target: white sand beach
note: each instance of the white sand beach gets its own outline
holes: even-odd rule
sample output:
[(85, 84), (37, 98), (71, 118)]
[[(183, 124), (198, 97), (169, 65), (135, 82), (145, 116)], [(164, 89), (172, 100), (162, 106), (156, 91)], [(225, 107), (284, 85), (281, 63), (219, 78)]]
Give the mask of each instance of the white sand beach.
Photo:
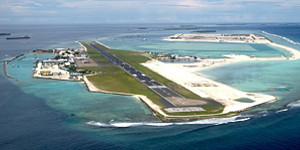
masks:
[[(270, 95), (246, 92), (239, 90), (219, 82), (214, 81), (210, 79), (195, 73), (197, 71), (214, 67), (238, 62), (247, 61), (288, 61), (298, 59), (300, 59), (300, 53), (298, 50), (285, 46), (269, 42), (264, 44), (269, 44), (273, 46), (281, 48), (291, 53), (291, 57), (270, 57), (266, 58), (243, 55), (232, 54), (223, 56), (227, 58), (219, 59), (200, 59), (199, 58), (200, 62), (188, 63), (164, 63), (160, 61), (153, 59), (147, 62), (142, 64), (143, 65), (163, 76), (168, 79), (182, 86), (196, 94), (204, 98), (210, 98), (226, 106), (221, 114), (225, 114), (233, 112), (240, 112), (262, 104), (269, 103), (278, 99), (274, 96)], [(174, 115), (166, 114), (161, 107), (151, 101), (150, 99), (143, 95), (134, 95), (126, 93), (110, 92), (99, 89), (95, 86), (84, 76), (84, 80), (89, 90), (94, 92), (111, 93), (117, 94), (128, 95), (135, 97), (143, 102), (151, 109), (155, 112), (167, 118), (177, 118), (206, 117), (215, 116), (216, 114), (209, 115), (209, 114), (200, 115), (178, 116)], [(176, 111), (175, 109), (170, 111)], [(196, 109), (194, 108), (188, 108), (191, 109)]]
[[(269, 95), (260, 94), (244, 92), (221, 83), (212, 80), (194, 73), (180, 64), (175, 64), (165, 63), (155, 60), (153, 60), (148, 62), (143, 64), (143, 65), (165, 77), (170, 80), (188, 89), (198, 95), (205, 98), (211, 98), (221, 103), (226, 106), (223, 113), (243, 111), (244, 110), (265, 103), (276, 100), (276, 97)], [(246, 103), (234, 101), (241, 98), (247, 98), (255, 101), (251, 103)]]
[[(285, 56), (280, 57), (264, 58), (251, 57), (246, 55), (238, 55), (234, 54), (228, 55), (224, 55), (225, 59), (204, 59), (199, 62), (191, 63), (164, 63), (157, 60), (152, 60), (142, 64), (143, 65), (163, 76), (168, 79), (186, 88), (198, 95), (207, 98), (211, 98), (221, 103), (226, 106), (223, 113), (235, 112), (239, 112), (262, 104), (274, 101), (277, 99), (275, 96), (262, 94), (252, 93), (242, 91), (221, 83), (212, 80), (195, 73), (197, 71), (214, 67), (233, 63), (237, 62), (248, 61), (287, 61), (291, 60), (300, 59), (300, 53), (298, 50), (285, 46), (273, 43), (267, 43), (269, 44), (286, 50), (291, 53), (292, 57), (288, 58), (284, 57)], [(245, 98), (254, 101), (250, 103), (248, 102), (241, 102), (236, 100)]]

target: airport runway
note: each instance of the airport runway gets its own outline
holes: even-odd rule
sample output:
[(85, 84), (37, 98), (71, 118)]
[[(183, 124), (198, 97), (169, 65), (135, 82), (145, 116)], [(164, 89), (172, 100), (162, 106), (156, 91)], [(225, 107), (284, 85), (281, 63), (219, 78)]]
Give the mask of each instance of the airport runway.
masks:
[(169, 105), (166, 107), (180, 107), (197, 106), (202, 105), (207, 103), (205, 101), (197, 100), (193, 100), (187, 99), (181, 95), (169, 88), (165, 86), (161, 83), (147, 75), (132, 66), (124, 61), (118, 58), (112, 54), (103, 49), (99, 46), (91, 42), (86, 42), (86, 44), (87, 44), (93, 48), (98, 51), (103, 55), (113, 64), (117, 65), (133, 77), (139, 81), (162, 98), (163, 102), (161, 103)]

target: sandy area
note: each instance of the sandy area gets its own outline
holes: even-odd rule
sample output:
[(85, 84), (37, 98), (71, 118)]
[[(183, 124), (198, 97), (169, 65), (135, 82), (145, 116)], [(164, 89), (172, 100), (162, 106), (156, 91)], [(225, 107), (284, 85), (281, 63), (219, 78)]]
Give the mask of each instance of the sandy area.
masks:
[(75, 43), (79, 44), (84, 48), (85, 52), (87, 52), (87, 48), (80, 42), (79, 41), (75, 41)]
[[(228, 55), (224, 55), (225, 59), (206, 59), (199, 62), (191, 63), (164, 63), (157, 60), (152, 60), (142, 64), (143, 65), (165, 77), (170, 80), (188, 89), (198, 95), (202, 97), (211, 98), (221, 103), (226, 106), (223, 113), (233, 112), (237, 112), (245, 110), (255, 106), (274, 101), (276, 97), (269, 95), (245, 92), (226, 85), (212, 80), (195, 73), (197, 71), (214, 67), (237, 62), (248, 61), (286, 61), (291, 60), (300, 59), (300, 53), (298, 50), (285, 46), (274, 43), (267, 43), (276, 47), (282, 48), (286, 50), (291, 53), (292, 57), (288, 58), (284, 57), (285, 56), (280, 57), (262, 58), (252, 57), (245, 55), (238, 55), (234, 54)], [(235, 101), (242, 98), (252, 99), (254, 102), (251, 103)]]
[(83, 79), (87, 87), (90, 92), (103, 92), (95, 86), (94, 85), (94, 84), (89, 81), (86, 76), (83, 76)]
[[(233, 54), (224, 56), (228, 58), (220, 59), (206, 59), (199, 62), (191, 63), (164, 63), (157, 60), (151, 60), (147, 62), (142, 64), (143, 65), (165, 77), (170, 80), (186, 88), (198, 95), (207, 98), (211, 98), (225, 105), (225, 110), (221, 113), (238, 112), (263, 104), (277, 100), (276, 96), (255, 93), (251, 93), (242, 91), (221, 83), (212, 80), (195, 73), (197, 71), (218, 66), (237, 62), (248, 61), (274, 61), (276, 60), (281, 61), (294, 60), (300, 58), (300, 52), (292, 48), (273, 43), (266, 43), (284, 49), (288, 51), (293, 55), (289, 58), (283, 57), (262, 58), (252, 57), (245, 55), (239, 55)], [(168, 115), (162, 111), (161, 107), (155, 104), (149, 99), (145, 96), (141, 95), (130, 95), (142, 101), (155, 112), (156, 112), (166, 117), (179, 118), (185, 118), (188, 116), (176, 116)], [(90, 82), (84, 76), (84, 80), (89, 90), (94, 92), (113, 93), (115, 92), (109, 92), (103, 91), (97, 88)], [(235, 100), (244, 98), (252, 100), (254, 102), (240, 102)], [(195, 117), (208, 116), (210, 115), (191, 115), (190, 117)], [(199, 108), (192, 107), (187, 109), (192, 109), (198, 110)], [(175, 108), (169, 111), (177, 111)], [(126, 93), (115, 93), (120, 94), (126, 95)]]
[(280, 61), (295, 60), (300, 59), (300, 51), (296, 50), (296, 49), (281, 45), (274, 43), (269, 43), (269, 45), (270, 45), (281, 48), (291, 53), (292, 56), (290, 57), (283, 57), (285, 56), (277, 57), (252, 57), (245, 55), (229, 54), (231, 55), (222, 55), (227, 58), (221, 59), (202, 59), (204, 60), (199, 59), (200, 62), (188, 63), (174, 63), (173, 65), (181, 66), (190, 71), (199, 71), (201, 70), (210, 68), (224, 65), (238, 62), (249, 61)]
[(290, 58), (288, 59), (293, 60), (300, 59), (300, 51), (297, 50), (293, 48), (278, 44), (274, 43), (269, 43), (269, 45), (281, 48), (291, 53), (292, 55), (293, 56)]
[[(276, 100), (276, 97), (269, 95), (260, 94), (244, 92), (224, 84), (220, 83), (199, 75), (190, 71), (181, 65), (179, 64), (164, 63), (156, 60), (151, 61), (143, 64), (145, 66), (165, 77), (174, 82), (188, 89), (198, 95), (207, 98), (211, 98), (221, 103), (226, 106), (223, 112), (224, 113), (241, 111), (251, 107), (275, 100)], [(246, 103), (235, 101), (235, 99), (246, 98), (250, 99), (254, 101), (253, 103)]]

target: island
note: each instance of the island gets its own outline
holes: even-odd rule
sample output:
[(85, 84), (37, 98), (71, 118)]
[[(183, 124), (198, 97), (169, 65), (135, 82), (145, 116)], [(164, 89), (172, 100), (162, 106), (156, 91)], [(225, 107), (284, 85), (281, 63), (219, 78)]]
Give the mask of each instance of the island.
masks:
[[(38, 78), (75, 81), (85, 83), (89, 91), (113, 94), (118, 94), (132, 96), (141, 101), (153, 111), (153, 114), (163, 121), (227, 117), (237, 115), (241, 112), (257, 106), (277, 100), (276, 96), (242, 91), (200, 75), (194, 72), (201, 70), (217, 66), (244, 61), (272, 61), (276, 60), (283, 61), (288, 61), (300, 59), (300, 53), (295, 49), (274, 43), (266, 38), (262, 36), (254, 34), (246, 34), (246, 35), (234, 35), (227, 39), (248, 42), (250, 39), (244, 39), (244, 36), (250, 38), (256, 42), (275, 45), (284, 49), (291, 53), (291, 57), (275, 57), (267, 58), (233, 54), (229, 55), (224, 55), (223, 59), (206, 59), (190, 56), (180, 56), (176, 54), (159, 53), (135, 51), (111, 49), (110, 47), (96, 41), (77, 41), (83, 48), (74, 49), (66, 48), (47, 50), (36, 50), (32, 53), (53, 53), (53, 58), (39, 61), (37, 57), (36, 63), (33, 73), (33, 77)], [(178, 35), (167, 38), (170, 40), (187, 40), (189, 36), (178, 36), (181, 38), (170, 38)], [(179, 61), (176, 63), (166, 63), (165, 60)], [(235, 36), (239, 36), (243, 38), (232, 38)], [(180, 62), (182, 60), (190, 63)]]
[[(273, 60), (288, 61), (300, 58), (299, 52), (294, 49), (280, 45), (279, 46), (291, 53), (292, 56), (288, 58), (284, 57), (264, 58), (260, 58), (243, 55), (237, 55), (235, 54), (224, 56), (228, 58), (220, 59), (205, 59), (189, 57), (176, 57), (179, 58), (185, 58), (196, 62), (186, 63), (167, 63), (160, 61), (160, 57), (166, 57), (166, 54), (112, 49), (99, 42), (81, 42), (86, 49), (94, 54), (98, 51), (102, 55), (100, 60), (109, 60), (105, 63), (111, 63), (116, 67), (117, 75), (113, 74), (108, 76), (102, 73), (90, 76), (83, 77), (91, 91), (116, 93), (132, 95), (144, 102), (161, 120), (179, 120), (208, 118), (219, 117), (226, 117), (240, 114), (238, 113), (254, 107), (277, 100), (276, 96), (263, 94), (242, 91), (221, 83), (212, 80), (195, 73), (196, 71), (221, 65), (243, 61), (268, 61)], [(110, 82), (115, 82), (120, 79), (119, 84), (127, 88), (120, 89), (121, 86), (114, 86)], [(142, 88), (136, 85), (142, 85)], [(121, 77), (126, 75), (126, 78)], [(130, 81), (135, 83), (128, 83)]]
[(265, 37), (261, 35), (257, 34), (207, 34), (195, 33), (192, 33), (188, 34), (176, 34), (163, 39), (167, 41), (188, 41), (207, 42), (220, 42), (239, 43), (260, 43), (264, 44), (271, 43), (272, 41)]

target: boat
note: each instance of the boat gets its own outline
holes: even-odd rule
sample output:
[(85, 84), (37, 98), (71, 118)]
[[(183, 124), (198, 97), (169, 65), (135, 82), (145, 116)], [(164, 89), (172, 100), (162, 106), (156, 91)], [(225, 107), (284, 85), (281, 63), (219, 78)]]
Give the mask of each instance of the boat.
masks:
[(0, 33), (0, 36), (11, 35), (11, 33)]
[(31, 38), (27, 35), (23, 36), (25, 37), (14, 37), (6, 38), (7, 40), (18, 39), (27, 39)]

